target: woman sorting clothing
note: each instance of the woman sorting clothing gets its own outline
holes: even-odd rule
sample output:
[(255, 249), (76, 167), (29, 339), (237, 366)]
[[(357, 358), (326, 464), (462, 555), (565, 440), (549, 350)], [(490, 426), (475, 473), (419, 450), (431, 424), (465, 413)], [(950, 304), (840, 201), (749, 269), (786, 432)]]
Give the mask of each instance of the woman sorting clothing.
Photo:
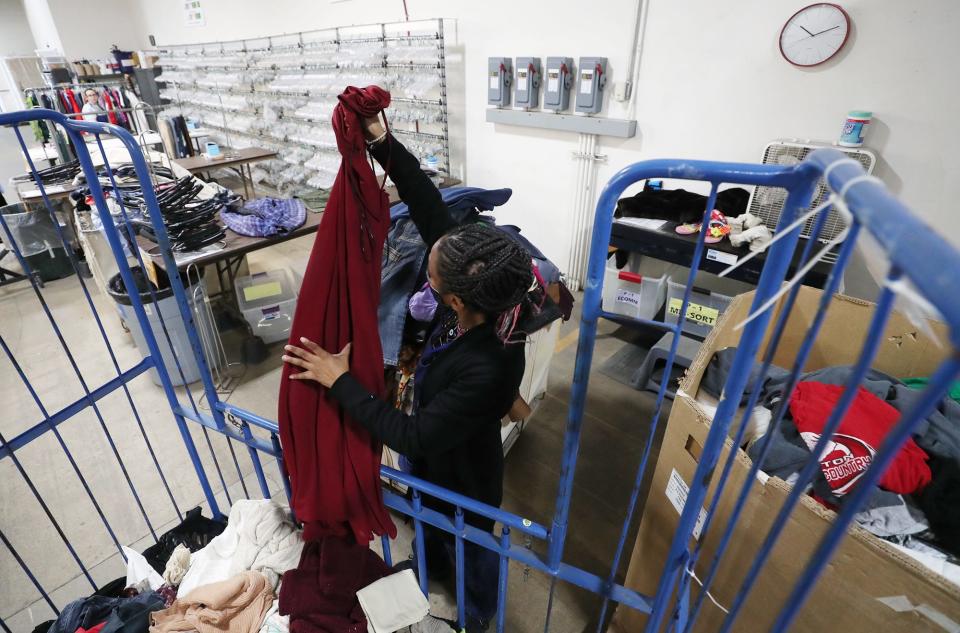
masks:
[[(283, 360), (304, 369), (290, 379), (314, 380), (325, 386), (353, 419), (390, 447), (411, 460), (415, 476), (495, 507), (501, 505), (503, 486), (503, 456), (499, 423), (517, 397), (525, 365), (523, 323), (530, 309), (527, 293), (534, 281), (531, 256), (514, 239), (489, 224), (473, 223), (457, 226), (436, 187), (421, 170), (419, 163), (375, 118), (365, 121), (365, 135), (372, 154), (389, 174), (429, 250), (428, 282), (438, 304), (415, 376), (414, 410), (406, 415), (368, 391), (348, 373), (349, 346), (335, 355), (302, 338), (303, 347), (287, 346)], [(498, 557), (494, 552), (465, 542), (465, 611), (468, 631), (484, 631), (496, 612)], [(453, 570), (453, 538), (437, 530), (427, 530), (428, 577), (443, 581)], [(466, 512), (466, 523), (491, 532), (495, 521)], [(453, 508), (427, 496), (423, 504), (450, 515)]]
[(99, 103), (100, 96), (96, 90), (88, 88), (84, 94), (84, 104), (82, 108), (82, 116), (85, 121), (91, 121), (108, 122), (108, 118), (106, 113), (101, 107)]

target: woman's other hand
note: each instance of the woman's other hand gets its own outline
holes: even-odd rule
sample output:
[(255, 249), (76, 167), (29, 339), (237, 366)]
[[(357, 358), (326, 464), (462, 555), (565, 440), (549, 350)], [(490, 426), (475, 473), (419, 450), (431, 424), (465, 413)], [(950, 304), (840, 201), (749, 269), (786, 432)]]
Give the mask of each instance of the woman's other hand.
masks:
[(338, 354), (331, 354), (315, 343), (302, 336), (300, 340), (304, 348), (288, 345), (284, 349), (288, 354), (282, 355), (282, 360), (305, 370), (299, 373), (290, 375), (289, 379), (306, 380), (313, 380), (328, 388), (332, 386), (341, 376), (349, 371), (349, 357), (352, 343), (348, 343)]

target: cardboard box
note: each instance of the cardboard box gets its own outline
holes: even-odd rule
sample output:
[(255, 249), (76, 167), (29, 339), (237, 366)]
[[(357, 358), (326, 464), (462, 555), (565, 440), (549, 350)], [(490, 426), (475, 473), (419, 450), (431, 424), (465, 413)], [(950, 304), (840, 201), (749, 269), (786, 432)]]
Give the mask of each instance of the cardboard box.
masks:
[[(960, 589), (858, 526), (853, 526), (822, 575), (791, 630), (799, 632), (842, 631), (846, 633), (889, 631), (941, 633), (960, 630)], [(712, 419), (693, 401), (705, 369), (715, 351), (738, 344), (739, 333), (733, 329), (749, 312), (753, 292), (737, 297), (707, 340), (687, 373), (672, 408), (626, 578), (625, 585), (649, 596), (655, 591), (679, 517), (683, 487), (690, 484)], [(740, 632), (767, 631), (778, 615), (804, 567), (832, 521), (833, 513), (804, 495), (787, 524), (732, 630)], [(756, 480), (711, 589), (711, 595), (723, 606), (729, 605), (791, 488), (781, 479)], [(833, 300), (805, 370), (853, 363), (860, 351), (874, 305), (838, 295)], [(929, 375), (948, 352), (926, 337), (907, 319), (894, 312), (873, 367), (898, 377)], [(695, 571), (701, 579), (707, 572), (738, 493), (745, 481), (751, 461), (740, 449)], [(817, 310), (821, 293), (806, 287), (800, 292), (774, 363), (789, 368)], [(614, 618), (609, 631), (631, 633), (644, 630), (646, 616), (621, 605)], [(725, 615), (707, 599), (694, 631), (715, 631)], [(930, 322), (934, 333), (944, 334), (943, 324)], [(721, 467), (733, 445), (729, 440), (720, 461)]]

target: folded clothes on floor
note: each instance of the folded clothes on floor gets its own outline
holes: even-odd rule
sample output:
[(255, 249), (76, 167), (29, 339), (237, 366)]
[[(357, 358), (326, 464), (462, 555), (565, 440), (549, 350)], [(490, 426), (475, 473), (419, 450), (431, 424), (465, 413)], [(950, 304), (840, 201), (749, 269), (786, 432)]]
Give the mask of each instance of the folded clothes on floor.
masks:
[(276, 587), (282, 574), (287, 570), (295, 567), (300, 556), (303, 545), (301, 533), (291, 521), (286, 510), (270, 500), (238, 500), (231, 509), (226, 529), (203, 549), (192, 554), (189, 568), (178, 589), (178, 596), (184, 596), (199, 586), (225, 580), (245, 570), (261, 571), (267, 578), (272, 589)]
[(421, 591), (413, 570), (407, 569), (378, 580), (360, 590), (356, 594), (367, 620), (369, 633), (393, 633), (405, 627), (418, 623), (428, 615), (429, 605), (427, 599)]
[(255, 571), (248, 571), (236, 575), (226, 580), (202, 586), (177, 599), (169, 608), (152, 614), (151, 619), (150, 633), (254, 633), (259, 631), (266, 615), (274, 600), (273, 588), (265, 575)]
[(321, 540), (305, 543), (298, 567), (285, 573), (279, 594), (279, 614), (290, 616), (290, 633), (368, 633), (367, 621), (356, 594), (360, 589), (393, 572), (383, 560), (365, 545), (359, 545), (350, 537), (325, 536)]

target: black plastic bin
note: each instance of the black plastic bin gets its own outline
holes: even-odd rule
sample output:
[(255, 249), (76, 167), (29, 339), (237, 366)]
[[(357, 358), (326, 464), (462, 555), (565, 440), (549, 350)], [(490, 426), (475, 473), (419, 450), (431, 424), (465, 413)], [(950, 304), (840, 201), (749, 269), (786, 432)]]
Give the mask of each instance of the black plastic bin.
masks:
[[(0, 210), (18, 248), (32, 270), (43, 281), (50, 281), (67, 277), (74, 272), (67, 252), (59, 238), (57, 231), (46, 209), (28, 210), (20, 203), (0, 207)], [(6, 237), (0, 231), (0, 238)]]

